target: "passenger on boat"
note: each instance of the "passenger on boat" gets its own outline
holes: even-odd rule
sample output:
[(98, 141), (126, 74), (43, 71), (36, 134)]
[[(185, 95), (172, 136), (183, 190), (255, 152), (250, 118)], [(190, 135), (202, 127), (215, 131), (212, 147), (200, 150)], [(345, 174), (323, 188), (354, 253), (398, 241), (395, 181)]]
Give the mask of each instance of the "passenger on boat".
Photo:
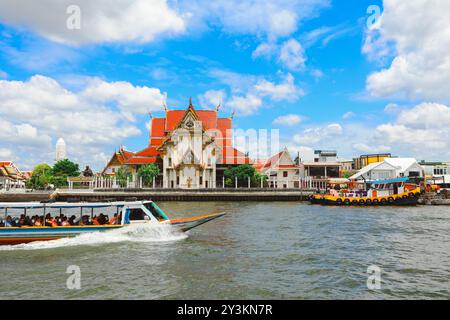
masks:
[(74, 224), (75, 226), (76, 217), (77, 216), (73, 215), (68, 219), (69, 224), (73, 226)]
[(113, 225), (117, 223), (118, 214), (116, 212), (113, 217), (109, 220), (108, 224)]
[(100, 225), (99, 218), (95, 215), (92, 219), (92, 225)]
[(12, 220), (11, 216), (8, 215), (6, 220), (5, 223), (5, 227), (14, 227), (15, 225), (14, 221)]
[(62, 219), (62, 221), (61, 225), (64, 226), (70, 226), (70, 224), (67, 218), (67, 217), (64, 216)]
[(37, 215), (34, 223), (34, 226), (43, 226), (43, 218), (38, 216)]

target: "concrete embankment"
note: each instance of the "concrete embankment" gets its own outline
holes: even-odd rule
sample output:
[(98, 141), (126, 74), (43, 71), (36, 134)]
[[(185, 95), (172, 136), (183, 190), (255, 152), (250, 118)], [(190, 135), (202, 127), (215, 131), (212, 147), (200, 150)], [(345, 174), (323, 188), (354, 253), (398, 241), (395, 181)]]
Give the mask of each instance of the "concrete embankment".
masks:
[(314, 192), (310, 190), (306, 191), (296, 189), (292, 190), (269, 190), (245, 189), (237, 190), (233, 189), (227, 190), (210, 189), (204, 190), (169, 190), (165, 189), (155, 190), (154, 189), (142, 190), (119, 190), (115, 191), (107, 190), (101, 190), (87, 193), (82, 191), (78, 192), (73, 190), (69, 191), (58, 192), (55, 198), (59, 201), (91, 201), (114, 200), (129, 200), (133, 199), (142, 200), (167, 201), (302, 201), (307, 200), (308, 196)]
[(59, 201), (68, 201), (72, 202), (79, 201), (112, 201), (135, 200), (174, 201), (304, 201), (308, 199), (309, 195), (313, 194), (314, 190), (282, 189), (277, 190), (269, 189), (217, 189), (195, 190), (179, 190), (157, 189), (138, 189), (128, 190), (58, 190), (53, 193), (41, 194), (30, 193), (14, 194), (9, 193), (0, 198), (0, 202), (37, 201), (46, 201), (50, 200)]
[(40, 192), (28, 192), (14, 193), (8, 192), (0, 193), (0, 202), (20, 202), (41, 201), (47, 201), (51, 199), (53, 192), (54, 191), (45, 192), (47, 191), (44, 191)]

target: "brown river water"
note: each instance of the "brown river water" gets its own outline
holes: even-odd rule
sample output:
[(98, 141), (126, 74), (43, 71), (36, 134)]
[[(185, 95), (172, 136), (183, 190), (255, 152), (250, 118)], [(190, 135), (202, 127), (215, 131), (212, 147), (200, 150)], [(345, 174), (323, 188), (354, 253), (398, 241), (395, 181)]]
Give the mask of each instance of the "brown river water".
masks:
[[(168, 228), (134, 229), (84, 235), (76, 238), (14, 246), (0, 246), (0, 299), (450, 299), (450, 207), (421, 206), (409, 208), (353, 208), (316, 206), (298, 202), (160, 202), (160, 206), (171, 217), (182, 217), (214, 212), (226, 212), (227, 215), (190, 231), (187, 236)], [(72, 274), (66, 273), (68, 266), (76, 266), (80, 272), (80, 289), (68, 289), (67, 280)], [(380, 268), (380, 289), (367, 288), (369, 266)]]

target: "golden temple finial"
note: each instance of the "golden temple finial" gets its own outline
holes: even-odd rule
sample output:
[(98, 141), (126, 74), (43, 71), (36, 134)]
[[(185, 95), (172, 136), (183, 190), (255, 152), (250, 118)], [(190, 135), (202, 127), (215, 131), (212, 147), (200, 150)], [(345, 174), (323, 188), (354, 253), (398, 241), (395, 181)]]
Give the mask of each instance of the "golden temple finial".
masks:
[(190, 97), (189, 102), (189, 108), (193, 108), (192, 99), (192, 97)]

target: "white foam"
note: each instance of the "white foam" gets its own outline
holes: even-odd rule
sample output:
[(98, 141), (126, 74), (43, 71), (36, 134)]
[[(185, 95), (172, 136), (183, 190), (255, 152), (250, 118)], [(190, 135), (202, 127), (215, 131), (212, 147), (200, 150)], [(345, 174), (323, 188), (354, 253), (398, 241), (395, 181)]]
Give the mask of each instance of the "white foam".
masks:
[(0, 251), (21, 250), (26, 250), (49, 249), (61, 247), (66, 247), (84, 245), (95, 245), (109, 243), (115, 243), (127, 241), (136, 242), (169, 242), (182, 240), (188, 238), (187, 234), (180, 231), (168, 224), (153, 224), (147, 223), (145, 224), (137, 224), (124, 227), (119, 229), (103, 232), (95, 232), (82, 234), (78, 236), (70, 238), (65, 238), (49, 241), (38, 241), (24, 244), (0, 246)]

